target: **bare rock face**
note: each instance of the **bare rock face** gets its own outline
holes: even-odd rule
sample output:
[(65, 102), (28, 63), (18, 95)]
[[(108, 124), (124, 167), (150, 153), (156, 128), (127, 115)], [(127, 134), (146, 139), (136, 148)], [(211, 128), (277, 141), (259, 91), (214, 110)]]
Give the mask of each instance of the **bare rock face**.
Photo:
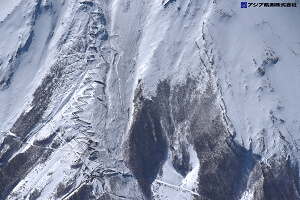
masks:
[(151, 184), (155, 179), (157, 175), (161, 165), (165, 159), (167, 150), (167, 145), (166, 136), (163, 130), (163, 128), (160, 122), (163, 111), (161, 112), (158, 106), (155, 102), (159, 102), (161, 97), (157, 97), (152, 100), (146, 99), (143, 97), (142, 90), (139, 88), (135, 97), (135, 109), (134, 120), (131, 128), (130, 133), (128, 144), (129, 147), (128, 164), (131, 170), (137, 179), (146, 197), (151, 198)]
[(297, 178), (299, 174), (298, 164), (293, 164), (289, 157), (287, 158), (282, 158), (276, 161), (273, 161), (270, 166), (265, 166), (267, 165), (262, 163), (261, 169), (262, 173), (261, 183), (255, 189), (255, 194), (254, 198), (263, 199), (299, 199), (299, 181)]
[[(190, 156), (184, 148), (180, 148), (175, 151), (174, 143), (178, 142), (175, 136), (175, 127), (180, 123), (184, 121), (189, 121), (189, 143), (181, 143), (180, 147), (185, 147), (192, 144), (195, 148), (200, 164), (200, 168), (198, 172), (198, 181), (197, 190), (201, 197), (194, 197), (197, 199), (240, 199), (242, 195), (247, 189), (250, 184), (255, 185), (254, 199), (279, 199), (286, 198), (297, 199), (299, 195), (298, 166), (293, 166), (290, 159), (276, 162), (274, 161), (272, 165), (267, 167), (261, 160), (260, 156), (253, 153), (252, 149), (248, 150), (236, 143), (233, 136), (229, 134), (221, 115), (220, 108), (216, 106), (216, 95), (210, 82), (207, 87), (204, 93), (200, 95), (200, 99), (193, 99), (192, 94), (195, 90), (197, 81), (188, 78), (187, 83), (183, 85), (179, 85), (172, 89), (167, 81), (160, 82), (157, 87), (157, 96), (146, 99), (143, 94), (142, 86), (136, 89), (135, 100), (135, 112), (128, 143), (128, 165), (137, 179), (142, 190), (147, 198), (151, 199), (151, 195), (150, 186), (161, 169), (163, 163), (166, 159), (167, 149), (176, 155), (172, 157), (172, 163), (175, 170), (184, 177), (189, 173), (189, 162)], [(180, 154), (181, 161), (178, 161), (178, 156), (175, 154)]]

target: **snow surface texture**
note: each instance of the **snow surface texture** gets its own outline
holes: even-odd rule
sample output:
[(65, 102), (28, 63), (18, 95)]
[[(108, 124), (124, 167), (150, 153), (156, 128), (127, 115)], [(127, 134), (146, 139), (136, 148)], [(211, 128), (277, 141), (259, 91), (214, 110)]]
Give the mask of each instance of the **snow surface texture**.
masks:
[(142, 0), (0, 0), (0, 124), (0, 199), (219, 199), (299, 199), (299, 192), (300, 98), (300, 1), (297, 8), (253, 8), (241, 9), (238, 1)]

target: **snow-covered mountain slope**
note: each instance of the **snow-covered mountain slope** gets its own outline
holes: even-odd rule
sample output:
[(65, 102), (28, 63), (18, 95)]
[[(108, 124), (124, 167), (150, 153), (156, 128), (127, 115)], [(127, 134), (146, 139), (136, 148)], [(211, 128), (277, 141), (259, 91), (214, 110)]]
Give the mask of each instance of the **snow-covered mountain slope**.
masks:
[(296, 1), (298, 7), (274, 8), (259, 7), (243, 9), (238, 1), (142, 0), (23, 0), (6, 1), (0, 0), (0, 99), (0, 199), (206, 199), (299, 199), (299, 182), (300, 102), (300, 67), (300, 2)]

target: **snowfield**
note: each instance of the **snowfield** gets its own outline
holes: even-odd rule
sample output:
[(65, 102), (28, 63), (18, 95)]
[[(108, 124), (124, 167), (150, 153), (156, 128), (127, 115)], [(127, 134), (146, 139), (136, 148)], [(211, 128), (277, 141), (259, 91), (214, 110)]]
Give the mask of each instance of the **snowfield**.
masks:
[[(0, 0), (0, 118), (0, 199), (79, 199), (241, 199), (299, 199), (300, 102), (300, 1), (295, 1), (298, 7), (280, 7), (276, 8), (258, 7), (241, 8), (241, 3), (236, 1), (144, 0)], [(267, 3), (278, 3), (272, 0)]]
[(3, 22), (8, 15), (13, 12), (13, 11), (18, 5), (21, 1), (22, 0), (14, 0), (10, 1), (2, 0), (0, 2), (0, 21)]

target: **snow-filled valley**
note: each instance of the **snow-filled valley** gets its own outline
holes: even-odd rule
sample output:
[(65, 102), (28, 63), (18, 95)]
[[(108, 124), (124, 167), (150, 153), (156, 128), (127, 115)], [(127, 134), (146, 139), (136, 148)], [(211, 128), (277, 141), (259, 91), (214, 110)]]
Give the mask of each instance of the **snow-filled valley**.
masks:
[[(300, 0), (292, 1), (299, 7), (255, 7), (241, 8), (241, 1), (144, 0), (0, 0), (0, 118), (0, 199), (26, 200), (63, 199), (77, 200), (92, 199), (247, 199), (300, 199), (299, 175), (300, 147)], [(278, 3), (272, 0), (267, 3)]]

